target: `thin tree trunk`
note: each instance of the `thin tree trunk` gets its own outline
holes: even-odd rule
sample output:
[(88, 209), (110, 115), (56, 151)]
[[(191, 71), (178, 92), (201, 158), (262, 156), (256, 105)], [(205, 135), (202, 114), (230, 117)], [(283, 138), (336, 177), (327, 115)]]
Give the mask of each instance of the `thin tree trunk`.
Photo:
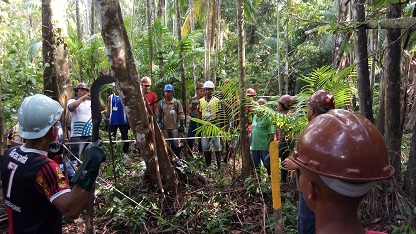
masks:
[[(372, 101), (370, 85), (369, 76), (368, 62), (367, 41), (367, 35), (365, 25), (359, 25), (355, 30), (354, 40), (355, 48), (355, 60), (357, 71), (359, 104), (360, 114), (364, 116), (372, 122), (374, 122), (372, 110)], [(354, 21), (358, 23), (365, 21), (365, 0), (357, 0), (353, 2), (353, 9), (352, 9)]]
[(45, 70), (43, 74), (44, 82), (44, 90), (45, 94), (58, 101), (61, 105), (65, 105), (65, 96), (69, 97), (72, 93), (70, 85), (68, 61), (68, 55), (67, 46), (64, 40), (66, 33), (65, 6), (61, 1), (55, 0), (44, 0), (42, 3), (42, 28), (43, 46), (42, 51)]
[(153, 0), (147, 0), (146, 9), (147, 14), (146, 15), (147, 19), (147, 23), (149, 50), (149, 72), (148, 76), (151, 77), (153, 76), (154, 70), (154, 62), (153, 43), (153, 39), (151, 31), (151, 27), (153, 22), (152, 19), (152, 6), (151, 1)]
[[(2, 108), (3, 105), (2, 100), (2, 80), (0, 75), (0, 131), (1, 135), (0, 144), (0, 155), (3, 155), (4, 153), (4, 147), (6, 144), (5, 135), (3, 133), (5, 132), (4, 125), (4, 118)], [(7, 138), (7, 133), (6, 136)], [(1, 62), (1, 58), (0, 60)]]
[[(80, 12), (80, 8), (79, 5), (81, 0), (76, 0), (76, 17), (77, 35), (78, 41), (81, 42), (83, 41), (83, 30), (81, 22)], [(79, 66), (79, 70), (80, 80), (82, 81), (84, 78), (82, 66)]]
[[(189, 0), (190, 18), (190, 31), (193, 32), (194, 30), (194, 17), (193, 4), (193, 0)], [(197, 69), (197, 63), (195, 62), (195, 58), (193, 58), (193, 72), (194, 82), (195, 94), (196, 92), (196, 88), (199, 82), (198, 80)], [(194, 51), (194, 46), (192, 43), (192, 48)]]
[[(181, 51), (179, 54), (180, 63), (179, 66), (179, 70), (181, 75), (182, 87), (182, 104), (183, 102), (185, 106), (187, 102), (186, 99), (186, 81), (184, 63), (183, 58), (183, 54)], [(182, 39), (181, 24), (180, 2), (179, 0), (175, 0), (176, 15), (177, 27), (177, 31), (178, 43), (180, 43)]]
[[(221, 0), (217, 0), (219, 1), (214, 4), (216, 15), (216, 21), (217, 25), (215, 41), (215, 46), (214, 65), (214, 69), (212, 77), (213, 82), (216, 83), (217, 79), (218, 64), (218, 60), (220, 51), (220, 46), (219, 48), (220, 43), (220, 39), (221, 21), (220, 8)], [(214, 15), (213, 18), (215, 17)]]
[(250, 147), (248, 133), (248, 124), (246, 98), (245, 89), (246, 91), (246, 78), (245, 55), (245, 44), (244, 11), (244, 7), (243, 0), (238, 0), (237, 10), (237, 14), (238, 40), (238, 57), (239, 77), (239, 81), (240, 99), (244, 104), (240, 106), (240, 127), (241, 134), (240, 141), (242, 157), (242, 178), (244, 179), (252, 175), (253, 171), (253, 165), (250, 152)]
[(289, 46), (288, 29), (288, 24), (286, 24), (285, 29), (285, 93), (288, 94), (289, 94), (289, 70), (288, 72), (289, 66), (289, 60), (288, 62), (289, 56), (288, 57), (289, 50)]
[[(386, 87), (386, 94), (385, 111), (386, 115), (385, 120), (385, 137), (388, 149), (389, 149), (390, 162), (395, 169), (395, 177), (396, 181), (401, 181), (401, 145), (402, 131), (400, 123), (400, 76), (401, 40), (400, 41), (401, 29), (387, 29), (386, 38), (387, 47), (385, 51), (383, 64), (384, 64)], [(401, 4), (389, 4), (386, 16), (388, 18), (397, 18), (401, 17)]]
[(91, 36), (95, 34), (95, 27), (94, 6), (94, 2), (93, 0), (89, 0), (91, 1), (90, 4), (90, 36)]
[[(118, 1), (108, 0), (96, 0), (96, 7), (100, 19), (101, 31), (106, 49), (109, 63), (113, 74), (121, 88), (119, 94), (125, 107), (125, 110), (141, 155), (144, 159), (146, 164), (146, 169), (144, 179), (154, 186), (158, 184), (157, 173), (159, 169), (165, 191), (171, 192), (176, 195), (177, 189), (178, 179), (177, 175), (170, 162), (168, 156), (167, 146), (157, 125), (152, 117), (150, 107), (142, 94), (141, 86), (138, 81), (139, 77), (138, 71), (135, 63), (134, 58), (124, 25), (120, 7)], [(158, 168), (154, 157), (154, 149), (156, 152), (159, 167)], [(153, 135), (155, 133), (156, 145), (153, 142)], [(153, 125), (154, 129), (149, 128)]]
[(370, 72), (370, 89), (372, 90), (373, 87), (375, 82), (375, 72), (377, 57), (378, 39), (378, 31), (379, 30), (375, 29), (371, 31), (371, 35), (370, 48), (372, 60)]
[(162, 18), (162, 22), (166, 21), (164, 19), (164, 12), (165, 4), (165, 0), (159, 0), (158, 5), (157, 17), (160, 18)]
[(279, 94), (280, 96), (283, 94), (282, 90), (282, 84), (280, 66), (280, 36), (279, 38), (280, 32), (280, 25), (279, 27), (280, 21), (280, 15), (279, 4), (277, 1), (276, 6), (276, 39), (277, 53), (276, 51), (277, 59), (277, 77), (279, 89)]
[(204, 42), (205, 51), (204, 54), (204, 81), (210, 80), (210, 53), (211, 49), (210, 44), (210, 34), (211, 36), (210, 29), (210, 5), (210, 0), (208, 0), (205, 5), (206, 13), (205, 11), (206, 16), (205, 21)]

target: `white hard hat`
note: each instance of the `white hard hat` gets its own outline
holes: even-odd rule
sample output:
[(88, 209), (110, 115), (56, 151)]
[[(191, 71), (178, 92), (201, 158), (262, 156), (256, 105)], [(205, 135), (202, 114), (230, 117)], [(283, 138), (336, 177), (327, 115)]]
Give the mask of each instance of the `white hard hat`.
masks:
[(49, 130), (59, 119), (63, 111), (63, 109), (60, 104), (56, 101), (44, 95), (41, 94), (38, 94), (25, 98), (19, 108), (18, 113), (18, 120), (20, 124), (19, 129), (19, 135), (24, 138), (29, 139), (37, 139), (43, 137)]
[(204, 90), (206, 88), (210, 88), (214, 89), (215, 87), (214, 83), (211, 81), (206, 81), (203, 86)]

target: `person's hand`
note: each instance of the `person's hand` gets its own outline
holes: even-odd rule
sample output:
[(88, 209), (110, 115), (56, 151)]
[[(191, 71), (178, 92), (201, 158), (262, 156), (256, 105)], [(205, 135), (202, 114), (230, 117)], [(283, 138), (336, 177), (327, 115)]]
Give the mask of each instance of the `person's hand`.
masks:
[(286, 159), (282, 162), (282, 167), (287, 170), (295, 170), (299, 169), (299, 166), (292, 161), (292, 160), (288, 158)]
[(53, 159), (54, 157), (54, 156), (62, 154), (64, 149), (61, 143), (60, 143), (56, 141), (49, 143), (48, 156), (47, 154), (48, 158), (49, 158)]
[(184, 122), (186, 120), (182, 119), (180, 121), (180, 125), (178, 131), (182, 133), (185, 131)]
[(81, 97), (83, 98), (81, 99), (85, 100), (90, 99), (90, 95), (91, 94), (87, 93)]
[(70, 184), (77, 184), (85, 190), (89, 191), (94, 184), (98, 174), (101, 163), (106, 160), (106, 156), (103, 149), (101, 147), (102, 142), (103, 141), (99, 140), (91, 144), (86, 147), (83, 153), (84, 159), (83, 157), (83, 162), (80, 166), (78, 170), (73, 177)]
[(162, 122), (161, 117), (157, 117), (157, 124), (158, 124), (160, 129), (162, 130), (164, 126)]

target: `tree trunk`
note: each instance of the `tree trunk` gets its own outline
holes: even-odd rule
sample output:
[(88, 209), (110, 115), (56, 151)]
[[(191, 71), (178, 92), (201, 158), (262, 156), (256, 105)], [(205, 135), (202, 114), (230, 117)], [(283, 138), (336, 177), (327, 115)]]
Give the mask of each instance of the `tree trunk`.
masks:
[(90, 36), (94, 35), (95, 33), (95, 24), (94, 20), (95, 22), (94, 11), (94, 2), (93, 0), (89, 0), (91, 1), (90, 4)]
[(159, 0), (158, 5), (157, 17), (160, 18), (162, 18), (162, 22), (166, 21), (164, 19), (164, 12), (165, 4), (165, 0)]
[(410, 147), (409, 160), (407, 166), (407, 171), (405, 175), (404, 182), (404, 191), (414, 200), (416, 200), (416, 124), (413, 125), (411, 144), (410, 143)]
[(153, 44), (153, 36), (152, 38), (153, 33), (151, 33), (151, 27), (153, 22), (152, 19), (152, 6), (151, 1), (153, 0), (147, 0), (146, 3), (146, 15), (148, 35), (149, 51), (149, 72), (148, 76), (151, 77), (153, 76), (154, 70), (154, 63)]
[[(364, 116), (372, 122), (374, 122), (373, 118), (372, 107), (372, 101), (370, 85), (369, 78), (368, 61), (367, 42), (367, 35), (365, 25), (359, 25), (355, 30), (354, 42), (355, 46), (355, 60), (357, 71), (359, 104), (360, 114)], [(354, 0), (352, 10), (353, 14), (353, 18), (355, 22), (360, 23), (365, 21), (365, 0)]]
[[(183, 54), (181, 51), (179, 54), (180, 63), (179, 66), (179, 70), (181, 75), (182, 87), (182, 104), (183, 102), (185, 106), (187, 102), (186, 99), (186, 81), (184, 63), (183, 58)], [(181, 20), (180, 6), (180, 2), (179, 0), (175, 0), (176, 14), (177, 27), (177, 31), (178, 43), (180, 43), (182, 39), (182, 35), (181, 26), (182, 25)]]
[[(140, 152), (146, 163), (145, 180), (152, 185), (157, 185), (157, 170), (160, 170), (161, 178), (164, 186), (164, 190), (176, 194), (178, 181), (176, 173), (169, 160), (166, 145), (161, 134), (160, 130), (152, 117), (150, 107), (142, 94), (138, 71), (135, 64), (134, 58), (124, 25), (120, 7), (118, 1), (108, 0), (96, 0), (96, 7), (101, 23), (101, 34), (102, 34), (112, 72), (118, 83), (121, 88), (120, 92), (120, 96), (123, 102), (127, 116)], [(156, 152), (159, 167), (156, 166), (154, 149)], [(153, 144), (153, 134), (155, 133), (156, 145)], [(155, 129), (150, 129), (152, 124)]]
[(210, 44), (210, 35), (211, 37), (210, 28), (210, 9), (211, 3), (210, 5), (210, 0), (207, 0), (205, 6), (206, 11), (205, 12), (206, 16), (205, 21), (204, 40), (204, 46), (205, 50), (204, 55), (204, 81), (210, 80), (210, 53), (211, 49)]
[[(2, 156), (4, 153), (4, 147), (6, 144), (4, 124), (4, 118), (2, 108), (3, 104), (2, 101), (2, 84), (1, 75), (0, 77), (0, 126), (1, 124), (0, 129), (1, 138), (0, 141), (0, 155)], [(1, 58), (0, 60), (1, 62)], [(7, 137), (7, 134), (6, 135)]]
[[(342, 53), (341, 55), (340, 51), (341, 45), (344, 39), (344, 34), (341, 32), (337, 32), (335, 36), (334, 45), (333, 49), (332, 50), (332, 66), (333, 68), (337, 68), (340, 62)], [(337, 22), (345, 22), (348, 14), (347, 13), (348, 8), (346, 4), (342, 3), (345, 1), (340, 0), (336, 0), (336, 4), (338, 7), (338, 17)]]
[(277, 77), (279, 89), (279, 95), (281, 96), (283, 93), (281, 74), (280, 67), (280, 25), (279, 27), (280, 21), (280, 15), (279, 4), (277, 1), (276, 6), (276, 39), (277, 53), (276, 51), (277, 59)]
[[(193, 0), (189, 0), (190, 20), (190, 32), (193, 32), (194, 30), (194, 17), (193, 4)], [(196, 88), (199, 82), (198, 80), (197, 69), (197, 63), (195, 62), (195, 58), (193, 58), (193, 74), (194, 82), (195, 94), (196, 92)], [(192, 49), (194, 49), (194, 45), (192, 43)]]
[[(77, 35), (78, 41), (81, 42), (83, 41), (83, 30), (81, 22), (80, 12), (80, 8), (79, 5), (81, 0), (76, 0), (76, 17)], [(79, 69), (80, 81), (83, 81), (84, 79), (83, 73), (82, 66), (79, 66)]]
[(238, 40), (238, 57), (239, 77), (239, 81), (240, 99), (244, 104), (240, 106), (240, 142), (242, 157), (242, 174), (243, 180), (249, 176), (253, 174), (253, 165), (250, 152), (250, 147), (248, 133), (248, 124), (246, 100), (246, 79), (245, 56), (245, 46), (244, 11), (244, 7), (243, 0), (238, 0), (237, 10), (237, 14)]
[[(401, 29), (388, 29), (386, 35), (386, 45), (387, 47), (385, 51), (383, 64), (385, 72), (385, 76), (386, 91), (385, 95), (386, 99), (385, 106), (385, 138), (389, 151), (390, 161), (395, 170), (395, 177), (396, 181), (401, 181), (401, 143), (402, 131), (400, 123), (400, 81), (401, 73), (400, 75), (401, 42), (400, 38), (401, 34)], [(390, 4), (388, 5), (386, 18), (399, 18), (401, 15), (401, 4)]]
[(286, 24), (285, 27), (285, 93), (288, 94), (289, 94), (289, 70), (288, 72), (289, 67), (288, 62), (289, 64), (288, 58), (289, 60), (288, 52), (289, 54), (289, 45), (288, 28), (288, 24)]
[(65, 105), (65, 96), (68, 97), (72, 95), (72, 93), (69, 76), (68, 57), (68, 53), (66, 44), (64, 40), (66, 33), (65, 4), (57, 0), (46, 0), (42, 2), (42, 30), (43, 44), (42, 51), (45, 70), (43, 74), (44, 82), (44, 90), (45, 94), (58, 101), (61, 105)]

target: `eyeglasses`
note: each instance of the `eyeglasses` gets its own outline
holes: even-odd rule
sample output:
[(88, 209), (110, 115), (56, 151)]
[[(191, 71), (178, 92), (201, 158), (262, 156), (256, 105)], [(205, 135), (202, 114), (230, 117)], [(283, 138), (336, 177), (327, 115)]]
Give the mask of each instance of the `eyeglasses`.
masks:
[(83, 90), (87, 92), (89, 92), (89, 89), (82, 88), (78, 88), (78, 90), (84, 91)]

